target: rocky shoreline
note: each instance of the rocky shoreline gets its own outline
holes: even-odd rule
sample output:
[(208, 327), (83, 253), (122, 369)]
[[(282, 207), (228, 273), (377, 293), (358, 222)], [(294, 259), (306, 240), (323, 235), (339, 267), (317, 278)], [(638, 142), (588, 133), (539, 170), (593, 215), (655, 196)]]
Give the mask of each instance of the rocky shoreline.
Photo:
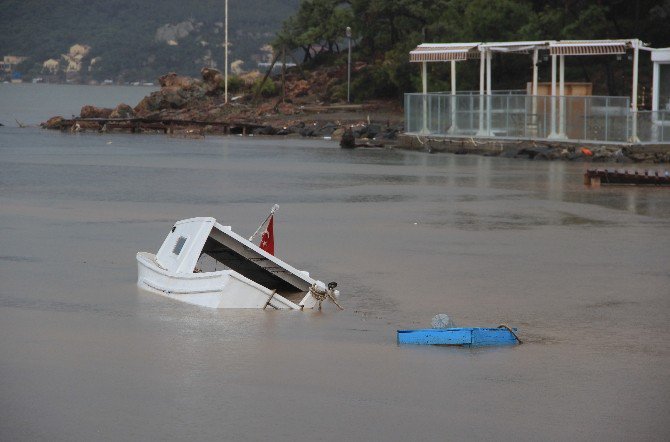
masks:
[[(342, 74), (338, 69), (320, 70), (301, 75), (294, 73), (287, 75), (280, 96), (262, 98), (258, 82), (246, 84), (227, 103), (225, 99), (222, 74), (215, 69), (205, 68), (201, 72), (202, 79), (195, 79), (171, 73), (159, 78), (161, 89), (152, 93), (140, 101), (135, 107), (122, 103), (114, 108), (101, 108), (89, 105), (82, 107), (79, 116), (69, 119), (57, 116), (42, 124), (43, 128), (75, 132), (89, 131), (100, 132), (164, 133), (175, 136), (200, 137), (207, 135), (239, 134), (244, 135), (309, 137), (340, 141), (340, 145), (345, 148), (396, 146), (404, 149), (517, 158), (533, 160), (551, 160), (622, 163), (670, 163), (670, 145), (612, 145), (524, 140), (501, 140), (448, 137), (435, 137), (404, 134), (403, 112), (394, 101), (377, 101), (364, 104), (351, 104), (329, 101), (330, 91)], [(278, 84), (269, 78), (275, 89)]]
[(325, 85), (337, 77), (337, 72), (319, 71), (311, 74), (309, 81), (295, 75), (289, 76), (284, 86), (284, 94), (280, 97), (266, 98), (258, 97), (250, 85), (227, 103), (224, 98), (223, 77), (216, 69), (203, 68), (201, 80), (179, 76), (173, 73), (162, 76), (159, 80), (161, 89), (142, 99), (135, 107), (122, 103), (115, 108), (102, 108), (89, 105), (82, 107), (79, 116), (68, 119), (60, 116), (52, 117), (40, 126), (49, 129), (78, 132), (92, 131), (99, 132), (167, 133), (172, 135), (201, 136), (212, 134), (229, 134), (313, 137), (340, 140), (346, 129), (351, 129), (354, 137), (365, 144), (374, 139), (376, 145), (392, 143), (403, 130), (402, 111), (391, 102), (378, 101), (360, 105), (324, 102), (321, 97)]
[(462, 155), (469, 154), (546, 161), (569, 161), (603, 163), (670, 163), (670, 145), (658, 145), (610, 144), (556, 141), (512, 140), (495, 140), (483, 138), (448, 137), (436, 137), (401, 134), (398, 138), (397, 146), (403, 149), (425, 151), (431, 153), (437, 153), (441, 152)]

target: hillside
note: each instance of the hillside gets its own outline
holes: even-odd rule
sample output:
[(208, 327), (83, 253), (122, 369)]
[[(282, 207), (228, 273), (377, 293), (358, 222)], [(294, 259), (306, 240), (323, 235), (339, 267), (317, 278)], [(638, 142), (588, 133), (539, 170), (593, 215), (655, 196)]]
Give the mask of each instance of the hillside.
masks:
[[(187, 75), (197, 75), (203, 66), (223, 67), (223, 42), (224, 2), (220, 0), (198, 0), (186, 2), (178, 0), (62, 0), (55, 2), (44, 0), (4, 0), (0, 9), (0, 58), (5, 55), (28, 57), (17, 69), (26, 77), (42, 76), (58, 81), (68, 80), (79, 82), (109, 79), (122, 82), (153, 81), (165, 72), (174, 71)], [(299, 0), (249, 0), (242, 2), (231, 0), (229, 4), (229, 61), (242, 60), (244, 69), (251, 69), (267, 55), (260, 48), (272, 40), (282, 21), (297, 10)]]

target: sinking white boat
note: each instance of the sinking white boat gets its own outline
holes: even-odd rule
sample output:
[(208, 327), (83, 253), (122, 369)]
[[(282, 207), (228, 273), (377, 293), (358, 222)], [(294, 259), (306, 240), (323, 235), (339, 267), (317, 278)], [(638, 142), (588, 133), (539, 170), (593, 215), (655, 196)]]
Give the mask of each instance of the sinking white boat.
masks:
[[(168, 234), (157, 254), (142, 252), (137, 253), (138, 271), (138, 286), (149, 291), (191, 304), (214, 308), (257, 308), (298, 309), (320, 307), (323, 300), (330, 297), (334, 302), (339, 293), (333, 288), (337, 285), (331, 282), (328, 287), (323, 283), (310, 277), (308, 272), (298, 270), (232, 231), (231, 226), (223, 226), (209, 216), (178, 221)], [(214, 271), (204, 271), (198, 267), (204, 256), (213, 261), (215, 267)]]

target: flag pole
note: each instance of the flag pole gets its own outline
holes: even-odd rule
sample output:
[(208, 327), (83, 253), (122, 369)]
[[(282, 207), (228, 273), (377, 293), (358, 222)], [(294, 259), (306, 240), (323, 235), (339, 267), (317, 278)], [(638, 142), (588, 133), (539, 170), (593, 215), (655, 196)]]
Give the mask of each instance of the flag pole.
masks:
[(268, 221), (273, 214), (279, 209), (279, 205), (278, 204), (274, 204), (269, 214), (266, 218), (259, 226), (249, 239), (250, 242), (252, 242), (259, 232)]

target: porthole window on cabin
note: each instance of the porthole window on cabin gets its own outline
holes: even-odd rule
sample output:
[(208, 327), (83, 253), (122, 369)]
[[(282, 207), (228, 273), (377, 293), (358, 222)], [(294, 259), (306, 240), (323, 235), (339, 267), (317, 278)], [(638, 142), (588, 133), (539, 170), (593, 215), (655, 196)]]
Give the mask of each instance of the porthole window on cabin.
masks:
[(177, 241), (175, 247), (174, 246), (173, 252), (175, 255), (179, 255), (186, 241), (186, 238), (182, 236), (180, 236)]

